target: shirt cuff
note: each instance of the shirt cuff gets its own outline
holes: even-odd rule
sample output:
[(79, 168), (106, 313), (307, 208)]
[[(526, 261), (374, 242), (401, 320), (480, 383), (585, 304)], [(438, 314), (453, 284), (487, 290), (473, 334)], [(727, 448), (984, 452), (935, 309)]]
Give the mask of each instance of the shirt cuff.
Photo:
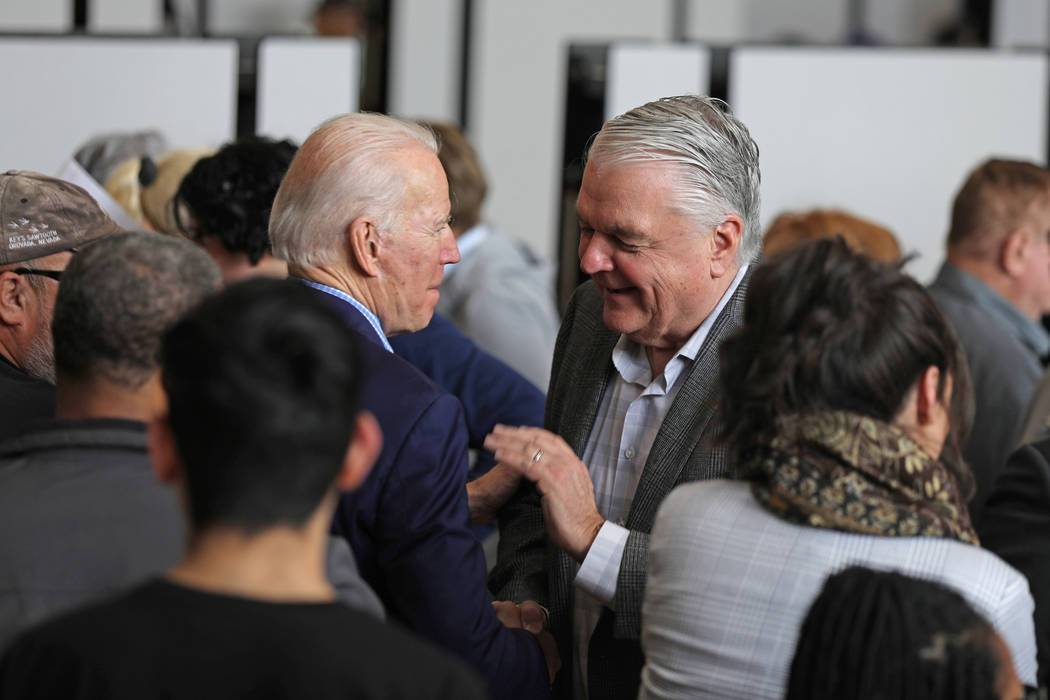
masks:
[(575, 578), (575, 584), (610, 608), (615, 609), (613, 605), (621, 561), (625, 550), (630, 530), (606, 520), (595, 538)]

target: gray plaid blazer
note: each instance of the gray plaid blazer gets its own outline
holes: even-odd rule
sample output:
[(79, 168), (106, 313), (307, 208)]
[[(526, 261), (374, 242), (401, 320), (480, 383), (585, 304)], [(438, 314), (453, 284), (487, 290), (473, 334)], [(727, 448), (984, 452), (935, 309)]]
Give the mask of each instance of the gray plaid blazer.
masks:
[[(588, 685), (590, 698), (637, 698), (643, 659), (639, 642), (650, 533), (659, 504), (677, 484), (700, 480), (727, 476), (726, 452), (711, 443), (719, 428), (716, 418), (718, 396), (719, 346), (741, 323), (745, 297), (754, 262), (713, 326), (659, 430), (645, 464), (625, 525), (630, 531), (620, 569), (614, 603), (616, 611), (605, 609), (590, 642), (588, 661)], [(555, 697), (568, 698), (572, 695), (573, 652), (572, 639), (573, 581), (577, 567), (569, 555), (548, 543), (538, 492), (527, 483), (499, 514), (500, 534), (498, 561), (490, 574), (489, 585), (497, 600), (535, 600), (549, 608), (551, 629), (558, 643), (563, 667), (555, 683)], [(614, 369), (610, 355), (620, 336), (602, 323), (602, 297), (590, 280), (577, 288), (566, 311), (555, 347), (550, 385), (547, 396), (545, 428), (562, 436), (578, 455), (582, 455), (603, 395)]]

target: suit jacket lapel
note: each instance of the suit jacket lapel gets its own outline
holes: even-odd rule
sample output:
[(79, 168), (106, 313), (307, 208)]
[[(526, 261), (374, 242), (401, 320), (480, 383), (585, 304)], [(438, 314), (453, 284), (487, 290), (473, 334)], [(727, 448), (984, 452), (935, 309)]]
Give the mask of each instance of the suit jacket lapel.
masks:
[(599, 409), (602, 397), (607, 387), (610, 374), (613, 370), (611, 362), (611, 353), (620, 335), (613, 333), (611, 338), (599, 338), (584, 361), (581, 382), (581, 386), (594, 386), (598, 390), (593, 392), (575, 392), (566, 405), (566, 415), (571, 417), (568, 422), (569, 430), (565, 438), (576, 454), (582, 458)]
[[(575, 330), (564, 352), (571, 353), (564, 364), (573, 369), (570, 388), (559, 392), (555, 430), (561, 435), (581, 459), (612, 370), (611, 354), (619, 338), (619, 334), (608, 329), (602, 321), (601, 308), (602, 300), (595, 290), (584, 289), (579, 304), (584, 307), (596, 305), (596, 309), (583, 308), (575, 310), (580, 328)], [(590, 388), (576, 390), (575, 387)]]
[(652, 445), (631, 505), (627, 526), (648, 531), (662, 500), (677, 483), (682, 472), (701, 440), (713, 438), (709, 428), (716, 413), (718, 400), (719, 350), (722, 341), (739, 326), (748, 283), (755, 265), (754, 262), (713, 325), (670, 408)]

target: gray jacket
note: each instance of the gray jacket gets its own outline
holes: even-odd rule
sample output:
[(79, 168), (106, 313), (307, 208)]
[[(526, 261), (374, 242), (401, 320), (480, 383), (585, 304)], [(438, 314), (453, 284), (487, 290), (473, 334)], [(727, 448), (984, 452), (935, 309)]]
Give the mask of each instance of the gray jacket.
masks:
[(0, 648), (5, 647), (18, 631), (56, 613), (101, 596), (111, 594), (173, 565), (181, 555), (183, 534), (180, 511), (174, 495), (154, 478), (147, 453), (144, 423), (112, 419), (81, 420), (53, 420), (0, 446)]
[(996, 479), (1018, 442), (1027, 406), (1042, 373), (1038, 352), (1030, 344), (1041, 339), (1039, 328), (979, 281), (949, 264), (944, 264), (928, 291), (952, 324), (965, 351), (975, 395), (976, 410), (972, 429), (963, 449), (963, 455), (975, 475), (977, 492), (969, 506), (975, 526), (979, 524), (984, 503), (991, 493)]
[[(712, 327), (664, 421), (650, 450), (625, 525), (630, 531), (620, 568), (613, 609), (605, 609), (590, 641), (587, 684), (592, 698), (633, 698), (637, 695), (642, 658), (639, 642), (642, 600), (645, 586), (650, 532), (658, 507), (666, 495), (679, 483), (724, 477), (728, 470), (725, 450), (710, 444), (718, 429), (717, 412), (719, 364), (718, 350), (722, 341), (740, 325), (752, 266)], [(550, 624), (561, 655), (562, 669), (555, 686), (556, 697), (572, 696), (572, 634), (574, 562), (568, 554), (548, 543), (538, 493), (528, 484), (500, 513), (499, 560), (488, 581), (498, 600), (534, 599), (550, 608)], [(606, 328), (602, 321), (602, 297), (591, 281), (577, 288), (564, 317), (556, 346), (546, 410), (546, 428), (562, 436), (578, 455), (583, 453), (613, 368), (611, 355), (620, 334)]]

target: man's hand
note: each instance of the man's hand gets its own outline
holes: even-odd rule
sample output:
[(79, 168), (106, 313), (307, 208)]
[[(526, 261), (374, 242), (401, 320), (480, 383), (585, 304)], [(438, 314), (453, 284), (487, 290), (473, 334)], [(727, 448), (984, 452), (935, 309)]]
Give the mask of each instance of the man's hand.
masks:
[(521, 613), (517, 605), (511, 601), (492, 601), (491, 604), (500, 622), (506, 626), (514, 629), (523, 628), (523, 623), (521, 617)]
[(517, 489), (521, 476), (517, 471), (510, 467), (497, 463), (493, 468), (477, 479), (467, 483), (468, 503), (472, 525), (486, 525), (494, 520), (499, 509), (507, 502)]
[(543, 429), (531, 427), (512, 427), (497, 425), (484, 441), (485, 448), (494, 453), (498, 462), (518, 472), (534, 483), (539, 491), (548, 534), (553, 542), (581, 563), (605, 521), (596, 508), (593, 485), (587, 469), (561, 437)]
[(553, 684), (556, 676), (561, 667), (560, 657), (554, 637), (548, 632), (542, 632), (536, 636), (544, 656), (547, 665), (549, 676), (549, 682)]
[(547, 631), (548, 619), (546, 609), (534, 601), (526, 600), (519, 604), (508, 601), (493, 601), (492, 605), (500, 621), (509, 628), (523, 628), (535, 635), (542, 651), (548, 670), (550, 683), (554, 682), (555, 676), (562, 666), (554, 637)]
[(547, 612), (545, 608), (533, 600), (526, 600), (519, 604), (508, 601), (493, 601), (492, 605), (500, 621), (506, 626), (512, 628), (523, 628), (532, 633), (537, 635), (546, 630), (548, 625)]

